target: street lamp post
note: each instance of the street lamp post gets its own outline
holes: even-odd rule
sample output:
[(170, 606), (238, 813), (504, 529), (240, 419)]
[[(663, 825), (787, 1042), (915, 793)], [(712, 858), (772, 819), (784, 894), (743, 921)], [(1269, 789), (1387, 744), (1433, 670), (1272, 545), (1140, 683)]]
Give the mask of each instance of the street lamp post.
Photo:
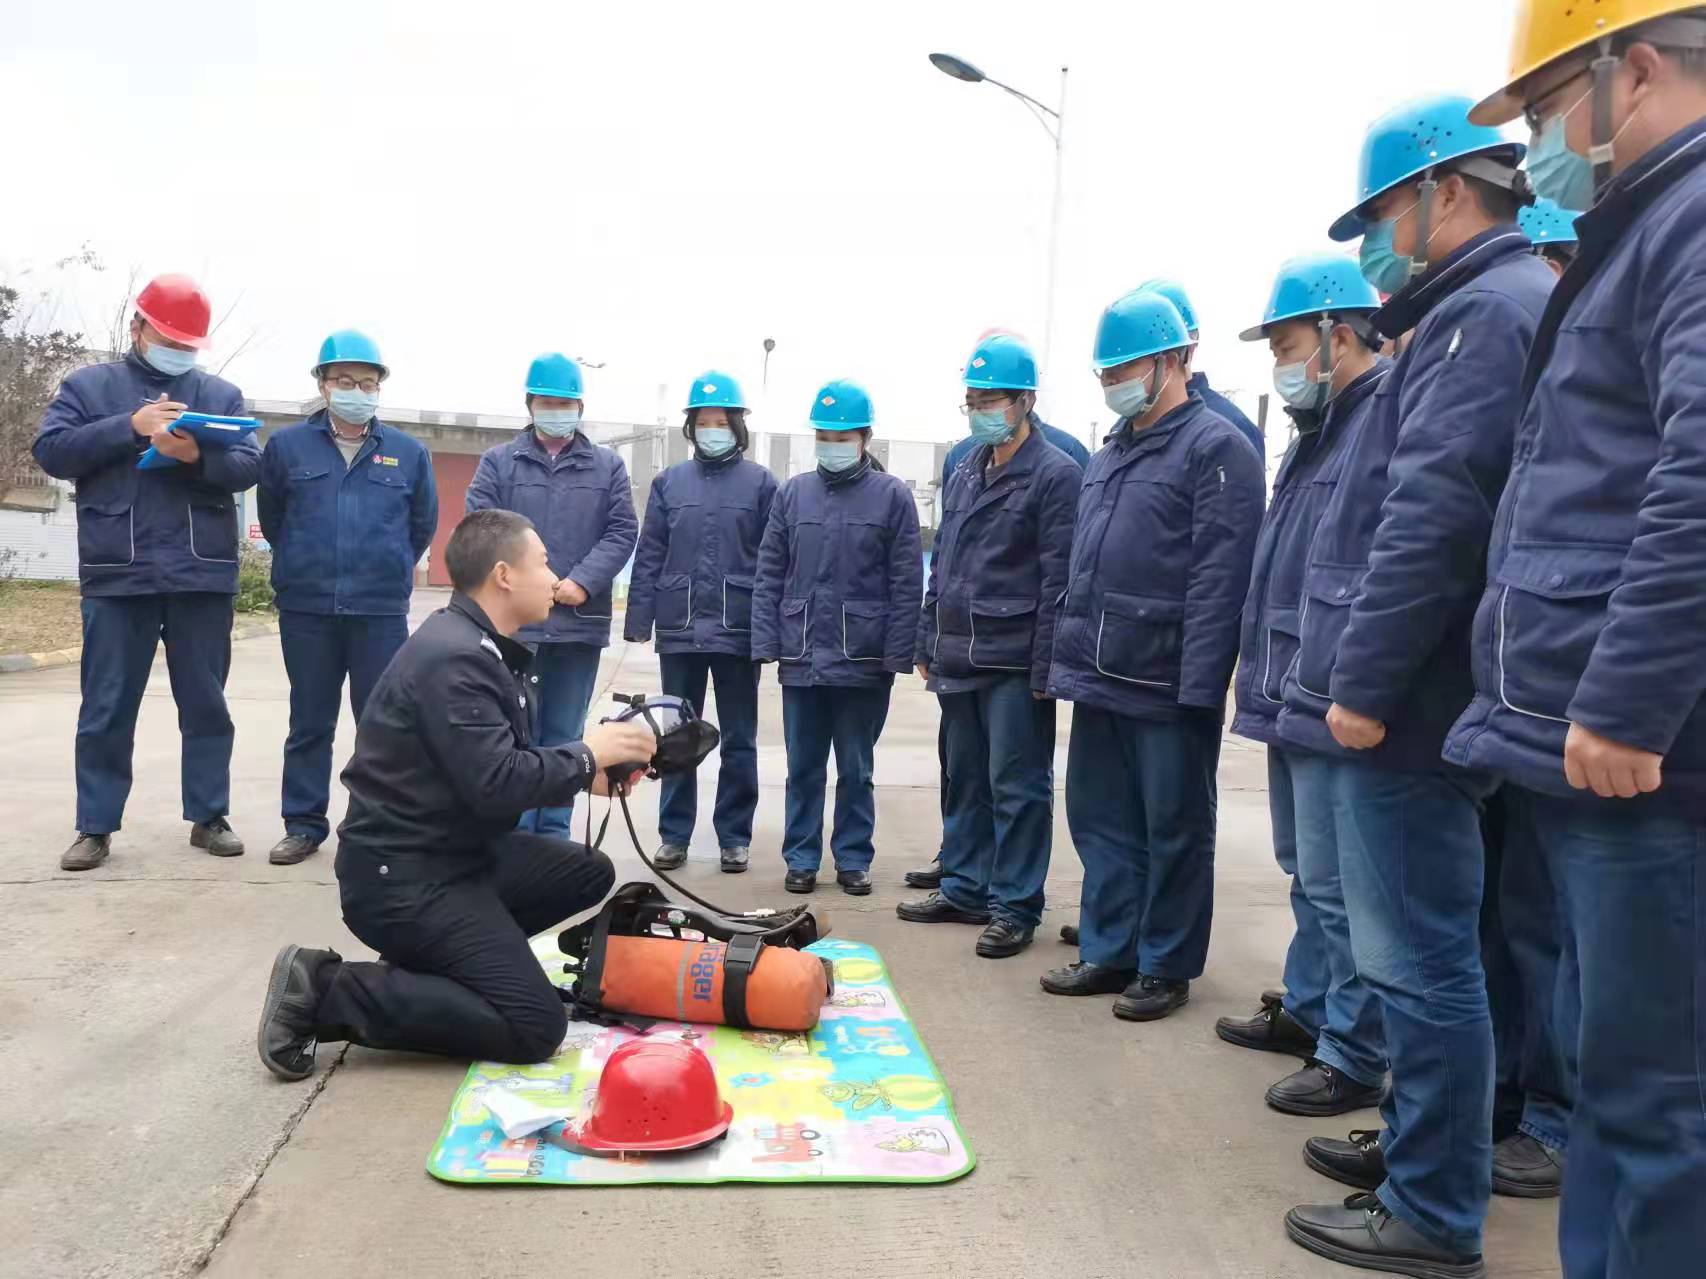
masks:
[(1050, 136), (1055, 148), (1055, 157), (1047, 258), (1045, 318), (1041, 361), (1045, 374), (1049, 368), (1054, 328), (1059, 232), (1061, 219), (1063, 136), (1068, 70), (1064, 65), (1060, 70), (1060, 89), (1057, 107), (1051, 108), (1022, 91), (990, 77), (964, 59), (945, 53), (931, 53), (929, 61), (946, 75), (968, 83), (990, 83), (1025, 104)]

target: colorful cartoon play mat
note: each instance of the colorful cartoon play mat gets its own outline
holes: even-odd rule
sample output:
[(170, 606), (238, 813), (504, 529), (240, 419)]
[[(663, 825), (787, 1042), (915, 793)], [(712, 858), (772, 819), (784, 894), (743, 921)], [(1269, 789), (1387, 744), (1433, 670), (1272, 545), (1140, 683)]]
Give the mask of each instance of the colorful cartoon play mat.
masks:
[[(633, 1031), (573, 1021), (557, 1057), (533, 1067), (476, 1062), (462, 1083), (427, 1166), (441, 1180), (475, 1184), (624, 1185), (651, 1183), (816, 1182), (940, 1183), (962, 1177), (976, 1162), (954, 1115), (949, 1093), (889, 981), (886, 967), (873, 947), (827, 938), (808, 947), (833, 961), (836, 989), (815, 1030), (803, 1033), (754, 1032), (719, 1026), (664, 1025), (647, 1032), (657, 1036), (690, 1034), (713, 1062), (723, 1096), (734, 1108), (734, 1121), (725, 1139), (699, 1150), (676, 1154), (600, 1158), (573, 1153), (562, 1144), (563, 1124), (508, 1141), (483, 1099), (500, 1088), (538, 1106), (571, 1109), (584, 1119), (604, 1061)], [(556, 981), (564, 959), (550, 936), (533, 945)]]

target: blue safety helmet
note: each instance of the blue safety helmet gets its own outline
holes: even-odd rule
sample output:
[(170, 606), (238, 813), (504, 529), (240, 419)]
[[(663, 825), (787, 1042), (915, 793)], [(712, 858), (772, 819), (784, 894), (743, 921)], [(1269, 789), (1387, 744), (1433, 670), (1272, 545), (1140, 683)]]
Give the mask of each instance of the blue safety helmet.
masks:
[(529, 366), (526, 382), (526, 394), (578, 400), (583, 398), (582, 374), (579, 362), (559, 353), (550, 353), (536, 357)]
[(1239, 335), (1242, 341), (1260, 341), (1266, 337), (1268, 327), (1281, 321), (1326, 313), (1371, 312), (1379, 309), (1381, 304), (1377, 290), (1363, 277), (1358, 261), (1339, 253), (1325, 252), (1299, 256), (1284, 263), (1277, 274), (1261, 323), (1246, 329)]
[(1526, 153), (1526, 146), (1509, 140), (1496, 128), (1470, 124), (1468, 116), (1475, 103), (1471, 98), (1449, 95), (1433, 95), (1402, 104), (1373, 122), (1366, 133), (1360, 158), (1355, 206), (1332, 224), (1328, 235), (1335, 241), (1355, 240), (1366, 233), (1370, 220), (1361, 212), (1371, 200), (1445, 163), (1494, 152), (1505, 152), (1513, 169)]
[(1566, 209), (1550, 199), (1538, 199), (1534, 204), (1520, 209), (1518, 215), (1518, 226), (1538, 248), (1553, 244), (1575, 244), (1578, 239), (1575, 223), (1581, 212)]
[(964, 386), (971, 389), (1004, 390), (1036, 390), (1038, 386), (1038, 372), (1036, 360), (1029, 346), (1021, 339), (1009, 334), (997, 334), (983, 339), (973, 352), (964, 370)]
[(687, 411), (710, 407), (745, 410), (747, 405), (738, 382), (731, 375), (713, 370), (708, 370), (697, 377), (692, 386), (686, 406)]
[(320, 347), (318, 359), (311, 372), (317, 379), (327, 365), (337, 363), (360, 363), (378, 368), (382, 379), (389, 376), (389, 369), (382, 361), (377, 344), (364, 333), (351, 329), (335, 331), (325, 338)]
[(1093, 367), (1096, 371), (1118, 366), (1139, 358), (1188, 347), (1191, 341), (1186, 323), (1175, 304), (1162, 293), (1140, 289), (1127, 294), (1110, 305), (1102, 314), (1095, 339)]
[(1159, 293), (1173, 303), (1183, 320), (1188, 331), (1194, 334), (1200, 332), (1200, 326), (1196, 312), (1183, 286), (1176, 281), (1166, 277), (1158, 277), (1138, 285), (1136, 291), (1151, 291)]
[(849, 379), (837, 379), (826, 383), (815, 395), (808, 423), (813, 429), (835, 431), (858, 430), (871, 430), (873, 423), (872, 407), (869, 395), (861, 385)]

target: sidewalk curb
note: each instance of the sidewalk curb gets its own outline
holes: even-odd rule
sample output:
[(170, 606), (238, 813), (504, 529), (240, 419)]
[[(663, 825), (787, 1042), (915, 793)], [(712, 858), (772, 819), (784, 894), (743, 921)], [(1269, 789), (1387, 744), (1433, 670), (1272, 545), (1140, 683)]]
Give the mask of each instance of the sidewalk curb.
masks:
[[(81, 660), (82, 645), (36, 653), (0, 654), (0, 675), (42, 670), (76, 664)], [(279, 627), (275, 618), (269, 621), (239, 621), (234, 624), (232, 632), (233, 642), (278, 633)]]

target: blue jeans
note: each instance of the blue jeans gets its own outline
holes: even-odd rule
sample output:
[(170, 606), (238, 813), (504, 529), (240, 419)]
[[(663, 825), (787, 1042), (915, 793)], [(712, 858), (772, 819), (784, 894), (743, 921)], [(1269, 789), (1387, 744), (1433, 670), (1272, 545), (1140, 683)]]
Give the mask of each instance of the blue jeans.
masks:
[(290, 687), (290, 726), (284, 750), (281, 810), (286, 833), (324, 842), (329, 832), (327, 811), (340, 697), (347, 675), (351, 713), (358, 722), (374, 685), (409, 634), (406, 616), (353, 616), (281, 611), (279, 617), (281, 647)]
[(1342, 862), (1345, 849), (1356, 837), (1349, 828), (1350, 815), (1335, 793), (1333, 760), (1298, 749), (1286, 752), (1295, 804), (1298, 878), (1321, 933), (1322, 954), (1327, 972), (1323, 1019), (1319, 1029), (1316, 1058), (1369, 1088), (1382, 1084), (1387, 1070), (1386, 1042), (1380, 1002), (1358, 974), (1352, 947), (1352, 926), (1347, 906)]
[[(542, 642), (537, 645), (534, 664), (535, 742), (542, 746), (560, 745), (579, 740), (584, 732), (588, 709), (595, 687), (601, 650), (591, 645), (559, 642)], [(517, 829), (557, 837), (568, 838), (573, 806), (532, 810), (523, 814)]]
[(947, 782), (942, 849), (942, 896), (964, 909), (983, 911), (1030, 929), (1040, 923), (1052, 843), (1053, 757), (1056, 733), (1056, 704), (1033, 697), (1028, 675), (1018, 675), (977, 690), (939, 695), (947, 752)]
[(233, 596), (201, 592), (82, 599), (81, 703), (75, 739), (78, 832), (105, 835), (119, 830), (131, 785), (135, 726), (154, 657), (163, 640), (182, 741), (181, 786), (184, 821), (207, 822), (229, 813), (229, 779), (234, 730), (223, 692), (230, 665)]
[(1524, 795), (1563, 913), (1563, 984), (1576, 983), (1581, 1014), (1576, 1044), (1579, 1073), (1560, 1215), (1562, 1267), (1565, 1279), (1690, 1279), (1706, 1269), (1706, 827), (1683, 819), (1651, 815), (1624, 801), (1589, 804)]
[(1478, 1254), (1491, 1188), (1491, 1114), (1494, 1071), (1493, 1038), (1479, 943), (1484, 858), (1479, 809), (1484, 793), (1472, 775), (1392, 771), (1350, 760), (1321, 761), (1330, 772), (1340, 836), (1340, 866), (1357, 974), (1380, 1002), (1393, 1081), (1381, 1111), (1387, 1127), (1382, 1139), (1388, 1177), (1376, 1193), (1393, 1215), (1447, 1248)]
[(1202, 974), (1211, 932), (1220, 722), (1210, 714), (1170, 721), (1149, 721), (1078, 705), (1074, 712), (1069, 748), (1066, 794), (1069, 829), (1084, 869), (1080, 923), (1080, 955), (1085, 962), (1175, 980), (1191, 980)]
[(1283, 1005), (1292, 1018), (1319, 1037), (1327, 1017), (1326, 999), (1331, 977), (1326, 936), (1319, 912), (1310, 902), (1298, 871), (1298, 838), (1292, 769), (1284, 749), (1270, 744), (1267, 753), (1270, 819), (1275, 858), (1283, 873), (1291, 879), (1289, 901), (1294, 920), (1294, 933), (1287, 950), (1282, 979), (1285, 990)]
[[(686, 699), (703, 715), (708, 681), (714, 689), (717, 725), (720, 733), (719, 770), (713, 825), (720, 848), (747, 847), (751, 842), (752, 824), (758, 798), (757, 733), (759, 667), (749, 659), (732, 655), (660, 655), (663, 691)], [(661, 782), (659, 829), (661, 842), (687, 847), (691, 840), (697, 813), (697, 773), (667, 775)]]
[(836, 797), (831, 849), (836, 871), (867, 871), (874, 858), (875, 803), (873, 778), (874, 750), (888, 715), (891, 685), (874, 688), (823, 686), (783, 686), (784, 734), (788, 767), (783, 855), (789, 871), (817, 872), (822, 862), (824, 812), (828, 758), (833, 745), (837, 772)]
[(1533, 795), (1508, 786), (1490, 799), (1482, 828), (1486, 837), (1488, 887), (1480, 925), (1495, 1039), (1498, 1084), (1495, 1113), (1495, 1141), (1508, 1129), (1522, 1131), (1555, 1151), (1565, 1150), (1575, 1090), (1574, 1035), (1579, 1021), (1574, 974), (1561, 986), (1561, 908), (1536, 833)]

